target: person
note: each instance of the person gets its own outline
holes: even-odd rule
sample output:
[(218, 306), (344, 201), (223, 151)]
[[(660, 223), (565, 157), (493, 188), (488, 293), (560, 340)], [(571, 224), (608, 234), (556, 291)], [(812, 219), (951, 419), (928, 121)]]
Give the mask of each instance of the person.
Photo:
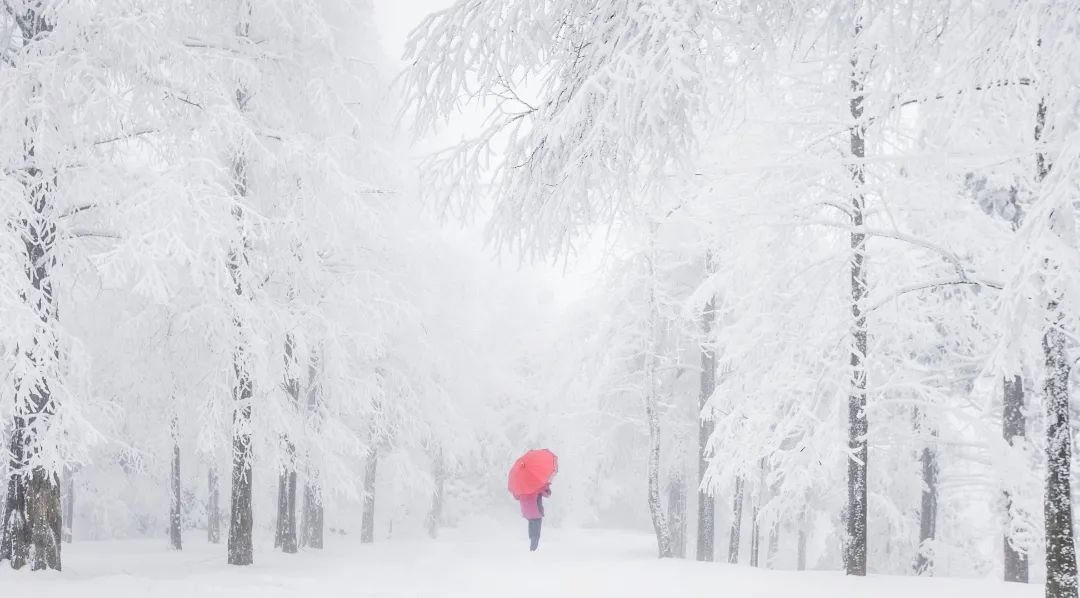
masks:
[(528, 522), (528, 534), (530, 542), (530, 551), (537, 551), (544, 514), (543, 502), (543, 498), (551, 496), (550, 485), (546, 485), (539, 493), (526, 495), (518, 497), (520, 503), (522, 515)]

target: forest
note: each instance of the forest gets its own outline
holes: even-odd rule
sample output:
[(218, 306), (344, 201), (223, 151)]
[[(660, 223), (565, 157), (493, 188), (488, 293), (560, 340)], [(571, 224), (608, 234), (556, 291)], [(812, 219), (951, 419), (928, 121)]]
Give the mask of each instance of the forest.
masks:
[[(524, 536), (505, 477), (514, 459), (529, 449), (550, 448), (560, 459), (546, 513), (555, 548), (614, 530), (648, 535), (650, 558), (719, 562), (692, 575), (746, 576), (748, 569), (834, 571), (861, 576), (978, 578), (1002, 596), (1078, 597), (1073, 470), (1080, 344), (1080, 3), (1064, 0), (0, 0), (0, 524), (0, 587), (33, 588), (36, 577), (6, 570), (67, 570), (69, 550), (146, 538), (175, 556), (193, 547), (219, 564), (252, 565), (273, 554), (336, 554), (355, 541), (360, 555), (391, 555), (401, 542), (451, 546), (461, 534), (505, 524)], [(408, 35), (387, 41), (387, 13), (408, 22)]]

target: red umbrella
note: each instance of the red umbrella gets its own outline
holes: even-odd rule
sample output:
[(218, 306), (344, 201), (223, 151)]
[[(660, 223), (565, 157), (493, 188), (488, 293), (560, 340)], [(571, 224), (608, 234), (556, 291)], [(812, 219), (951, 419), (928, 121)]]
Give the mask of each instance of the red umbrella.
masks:
[(530, 450), (515, 462), (509, 473), (508, 488), (515, 498), (539, 493), (549, 484), (551, 479), (558, 470), (558, 460), (555, 454), (548, 449)]

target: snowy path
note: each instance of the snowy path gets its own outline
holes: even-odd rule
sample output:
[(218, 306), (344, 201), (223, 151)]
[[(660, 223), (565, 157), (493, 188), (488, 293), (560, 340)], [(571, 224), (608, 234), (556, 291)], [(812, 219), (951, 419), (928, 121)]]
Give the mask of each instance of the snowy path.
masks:
[(523, 541), (504, 529), (473, 540), (457, 535), (438, 541), (398, 541), (360, 547), (347, 540), (335, 539), (323, 554), (310, 553), (288, 556), (265, 550), (257, 554), (257, 565), (245, 569), (223, 566), (223, 547), (194, 542), (181, 554), (167, 551), (163, 541), (84, 542), (73, 545), (65, 554), (65, 572), (37, 574), (0, 570), (0, 596), (144, 598), (302, 598), (306, 597), (409, 598), (465, 597), (474, 598), (562, 598), (579, 596), (593, 598), (839, 598), (843, 597), (916, 598), (1034, 598), (1042, 594), (1041, 586), (1008, 585), (990, 581), (880, 577), (856, 580), (828, 572), (799, 573), (655, 559), (650, 536), (637, 534), (546, 529), (542, 551), (533, 555), (523, 550)]

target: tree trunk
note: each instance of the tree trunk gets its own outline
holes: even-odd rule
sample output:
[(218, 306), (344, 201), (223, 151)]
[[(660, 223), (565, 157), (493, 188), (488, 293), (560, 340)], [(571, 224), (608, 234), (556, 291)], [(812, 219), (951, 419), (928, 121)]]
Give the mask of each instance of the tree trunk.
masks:
[(279, 473), (277, 487), (277, 500), (275, 512), (275, 540), (274, 547), (279, 549), (282, 545), (283, 537), (283, 531), (284, 519), (283, 514), (286, 507), (282, 504), (286, 499), (286, 492), (285, 487), (287, 482), (285, 473)]
[(759, 520), (760, 510), (760, 494), (755, 496), (752, 508), (750, 558), (750, 567), (759, 567), (760, 537), (760, 524)]
[[(1046, 598), (1077, 597), (1077, 570), (1073, 531), (1071, 499), (1071, 439), (1068, 384), (1071, 367), (1067, 354), (1065, 333), (1060, 328), (1060, 317), (1048, 327), (1043, 339), (1047, 376), (1045, 387), (1047, 406), (1047, 436), (1046, 453), (1047, 465), (1044, 510), (1046, 537)], [(1048, 308), (1049, 313), (1059, 315), (1057, 301), (1050, 301)]]
[(373, 445), (368, 452), (365, 463), (363, 506), (361, 537), (361, 543), (373, 543), (374, 539), (375, 517), (375, 505), (376, 478), (378, 459), (378, 449)]
[(729, 564), (737, 564), (739, 561), (739, 556), (741, 544), (741, 529), (743, 517), (743, 513), (745, 486), (744, 478), (740, 476), (736, 478), (735, 490), (733, 500), (733, 516), (731, 525), (729, 545), (728, 560)]
[[(309, 453), (305, 459), (306, 470), (302, 511), (301, 536), (300, 541), (303, 546), (316, 549), (323, 549), (323, 537), (324, 519), (322, 499), (318, 478), (318, 467)], [(309, 364), (309, 383), (307, 399), (307, 431), (311, 439), (318, 434), (320, 427), (320, 410), (322, 386), (322, 362), (318, 351), (313, 351)]]
[(921, 500), (920, 535), (918, 552), (915, 565), (915, 573), (920, 574), (933, 574), (933, 563), (931, 557), (933, 548), (932, 543), (936, 536), (936, 519), (938, 499), (937, 479), (938, 475), (938, 467), (935, 453), (930, 447), (924, 447), (921, 454), (921, 459), (923, 488)]
[[(1047, 288), (1051, 298), (1047, 305), (1048, 322), (1042, 341), (1046, 370), (1046, 378), (1044, 386), (1046, 401), (1046, 480), (1044, 502), (1044, 517), (1046, 540), (1046, 575), (1045, 594), (1047, 598), (1076, 598), (1078, 590), (1076, 556), (1072, 521), (1071, 468), (1072, 441), (1071, 437), (1069, 384), (1071, 369), (1067, 348), (1067, 336), (1063, 329), (1064, 317), (1058, 302), (1060, 291), (1055, 288)], [(1038, 106), (1034, 140), (1040, 148), (1036, 155), (1037, 179), (1041, 186), (1051, 168), (1050, 161), (1041, 148), (1045, 135), (1047, 105), (1043, 97)], [(1058, 222), (1065, 218), (1056, 213), (1051, 216), (1050, 228), (1053, 233), (1060, 236), (1059, 226), (1072, 226), (1071, 222)], [(1047, 269), (1056, 269), (1060, 266), (1047, 259)]]
[(321, 495), (318, 487), (306, 480), (304, 489), (303, 508), (303, 521), (301, 539), (303, 546), (315, 549), (323, 549), (323, 537), (324, 519)]
[(932, 552), (932, 543), (936, 536), (936, 521), (938, 498), (937, 480), (938, 476), (938, 467), (935, 451), (929, 447), (924, 447), (921, 456), (922, 475), (924, 488), (922, 493), (921, 504), (920, 531), (919, 552), (915, 564), (916, 573), (923, 574), (933, 574), (933, 560), (927, 555), (928, 551)]
[(70, 544), (73, 540), (73, 534), (72, 534), (74, 515), (75, 487), (74, 480), (75, 472), (73, 468), (65, 466), (63, 478), (63, 497), (62, 504), (63, 508), (62, 519), (62, 541)]
[(657, 542), (659, 559), (672, 557), (671, 533), (661, 500), (660, 478), (661, 452), (661, 426), (659, 410), (657, 359), (661, 344), (659, 314), (654, 286), (656, 275), (651, 247), (656, 235), (657, 226), (654, 222), (650, 227), (650, 256), (647, 264), (650, 289), (648, 299), (648, 335), (644, 351), (645, 407), (649, 438), (647, 466), (647, 502)]
[(933, 563), (932, 559), (933, 549), (932, 543), (936, 536), (936, 523), (938, 499), (938, 467), (935, 443), (937, 435), (936, 429), (927, 423), (925, 414), (915, 408), (914, 413), (915, 431), (922, 436), (930, 436), (929, 440), (923, 440), (923, 447), (919, 454), (922, 478), (921, 483), (920, 532), (914, 568), (916, 575), (933, 574)]
[(250, 565), (253, 561), (252, 535), (253, 531), (252, 492), (251, 435), (250, 431), (252, 387), (250, 379), (243, 366), (238, 364), (236, 368), (237, 372), (237, 386), (234, 391), (238, 406), (234, 413), (232, 450), (233, 449), (232, 485), (230, 509), (230, 521), (228, 541), (228, 563), (234, 565)]
[[(651, 387), (647, 390), (646, 411), (649, 433), (649, 445), (647, 473), (648, 477), (648, 505), (658, 545), (658, 554), (660, 558), (668, 558), (672, 557), (671, 534), (669, 525), (664, 513), (660, 493), (660, 445), (661, 439), (659, 415), (657, 412), (658, 402), (655, 389)], [(646, 360), (652, 361), (650, 357)]]
[[(711, 414), (706, 414), (706, 406), (715, 390), (716, 376), (716, 358), (711, 346), (713, 325), (715, 321), (715, 297), (711, 297), (703, 310), (701, 326), (702, 330), (700, 392), (699, 399), (699, 425), (698, 514), (696, 557), (697, 561), (713, 561), (715, 557), (715, 499), (705, 487), (704, 480), (708, 467), (707, 446), (713, 432), (714, 424)], [(706, 272), (710, 275), (715, 271), (711, 252), (706, 254)]]
[[(866, 128), (863, 119), (864, 85), (859, 58), (854, 54), (851, 59), (852, 70), (850, 83), (852, 94), (849, 107), (852, 123), (849, 133), (852, 164), (849, 168), (854, 188), (850, 209), (852, 228), (850, 243), (852, 254), (850, 274), (852, 326), (852, 342), (850, 355), (851, 377), (848, 413), (848, 438), (849, 446), (847, 496), (848, 510), (846, 548), (846, 574), (864, 576), (867, 571), (867, 551), (868, 423), (866, 411), (867, 388), (867, 318), (864, 309), (868, 288), (864, 262), (866, 252), (864, 226), (865, 196), (865, 140)], [(857, 19), (854, 32), (856, 40), (860, 35), (862, 28), (861, 21)]]
[[(283, 439), (285, 458), (279, 481), (279, 494), (277, 518), (278, 530), (275, 546), (281, 548), (282, 552), (289, 554), (297, 553), (298, 548), (296, 526), (296, 498), (297, 476), (295, 461), (295, 446), (286, 433)], [(285, 351), (285, 390), (292, 408), (299, 409), (300, 384), (295, 354), (295, 338), (290, 333), (286, 336)]]
[(179, 427), (177, 418), (174, 414), (171, 420), (171, 433), (173, 444), (170, 477), (170, 496), (169, 529), (170, 547), (174, 550), (182, 550), (182, 536), (181, 513), (182, 502), (181, 493), (181, 461), (179, 441)]
[(279, 495), (277, 516), (278, 524), (278, 535), (276, 539), (275, 547), (279, 548), (285, 553), (294, 555), (298, 550), (295, 515), (296, 507), (297, 473), (293, 470), (281, 473), (279, 477)]
[[(233, 396), (234, 400), (232, 435), (232, 462), (230, 521), (228, 544), (228, 563), (235, 565), (248, 565), (253, 563), (252, 460), (252, 407), (253, 391), (248, 362), (244, 323), (238, 315), (234, 315), (234, 322), (240, 339), (233, 356), (234, 382)], [(232, 180), (237, 203), (233, 210), (240, 232), (239, 242), (230, 251), (228, 266), (238, 300), (243, 301), (247, 296), (242, 269), (247, 260), (246, 254), (248, 241), (244, 232), (242, 200), (248, 196), (247, 161), (244, 155), (238, 151), (234, 158), (232, 166)], [(238, 89), (236, 95), (237, 104), (240, 111), (244, 110), (249, 98), (245, 89)], [(249, 25), (245, 22), (238, 24), (238, 36), (248, 37)]]
[[(1024, 412), (1024, 390), (1021, 375), (1003, 377), (1003, 437), (1008, 446), (1012, 447), (1023, 444), (1026, 432), (1026, 420)], [(1010, 537), (1008, 531), (1003, 538), (1003, 559), (1004, 581), (1026, 583), (1030, 580), (1027, 554), (1014, 546)], [(1004, 490), (1005, 515), (1008, 529), (1012, 530), (1012, 497), (1009, 490)]]
[(668, 486), (668, 516), (671, 532), (672, 556), (676, 558), (686, 558), (686, 533), (687, 524), (686, 520), (687, 492), (686, 483), (681, 471), (677, 469), (670, 474)]
[(220, 501), (219, 478), (213, 462), (208, 471), (208, 493), (207, 526), (208, 542), (214, 544), (220, 543), (220, 525), (221, 521), (220, 506)]
[[(56, 336), (57, 310), (53, 278), (56, 265), (57, 217), (55, 202), (56, 173), (43, 170), (37, 158), (35, 140), (40, 118), (34, 111), (25, 116), (24, 163), (21, 179), (26, 217), (16, 223), (16, 235), (23, 241), (23, 264), (31, 292), (21, 295), (25, 308), (39, 320), (27, 345), (15, 348), (15, 400), (9, 450), (8, 484), (0, 538), (0, 562), (7, 559), (15, 570), (29, 564), (32, 570), (61, 569), (62, 523), (61, 492), (58, 472), (39, 464), (39, 457), (58, 405), (53, 393), (59, 375), (59, 349)], [(23, 39), (36, 41), (48, 35), (53, 26), (39, 3), (25, 4), (16, 20)], [(30, 104), (35, 105), (39, 90), (34, 88)]]
[(766, 567), (771, 569), (776, 567), (777, 556), (779, 551), (780, 530), (780, 526), (778, 522), (772, 522), (769, 527), (769, 541), (767, 553)]

